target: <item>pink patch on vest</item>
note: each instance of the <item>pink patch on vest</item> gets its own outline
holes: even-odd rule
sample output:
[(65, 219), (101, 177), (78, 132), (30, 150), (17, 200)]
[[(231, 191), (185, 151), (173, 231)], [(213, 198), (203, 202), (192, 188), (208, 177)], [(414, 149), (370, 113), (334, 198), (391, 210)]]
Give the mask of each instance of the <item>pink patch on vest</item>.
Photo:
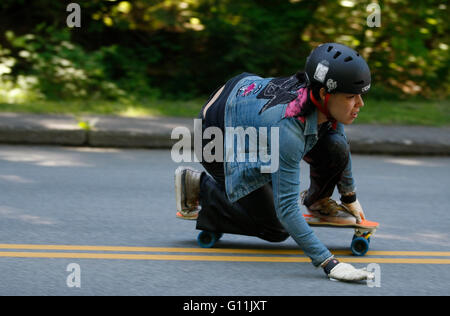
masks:
[(247, 87), (243, 94), (243, 96), (247, 96), (256, 86), (255, 83), (253, 83)]

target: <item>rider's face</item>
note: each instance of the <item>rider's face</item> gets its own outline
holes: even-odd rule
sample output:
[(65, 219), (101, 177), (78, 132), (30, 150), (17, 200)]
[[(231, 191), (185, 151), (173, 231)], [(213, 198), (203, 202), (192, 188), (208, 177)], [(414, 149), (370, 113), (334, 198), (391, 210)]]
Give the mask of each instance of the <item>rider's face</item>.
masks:
[(361, 94), (337, 93), (330, 96), (328, 102), (328, 109), (330, 114), (339, 122), (343, 124), (351, 124), (357, 117), (360, 110), (364, 105)]

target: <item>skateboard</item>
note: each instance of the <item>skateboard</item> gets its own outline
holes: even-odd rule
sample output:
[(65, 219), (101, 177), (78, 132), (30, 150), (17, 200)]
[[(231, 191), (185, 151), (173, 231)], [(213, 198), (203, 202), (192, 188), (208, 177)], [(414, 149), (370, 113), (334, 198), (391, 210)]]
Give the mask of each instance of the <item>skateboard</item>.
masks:
[[(363, 220), (358, 224), (341, 224), (326, 222), (325, 220), (315, 216), (307, 214), (303, 214), (306, 221), (310, 226), (315, 227), (351, 228), (353, 228), (355, 231), (350, 247), (352, 252), (355, 256), (364, 256), (369, 249), (371, 235), (375, 232), (379, 225), (379, 223), (367, 220)], [(205, 231), (201, 231), (197, 237), (197, 242), (200, 247), (205, 248), (210, 248), (214, 246), (216, 242), (222, 239), (223, 233)]]
[(306, 221), (311, 227), (322, 227), (345, 228), (352, 228), (355, 230), (350, 247), (352, 253), (356, 256), (364, 256), (369, 249), (370, 241), (370, 237), (374, 234), (376, 230), (379, 226), (378, 222), (363, 220), (358, 224), (343, 224), (328, 222), (324, 219), (308, 214), (303, 214)]

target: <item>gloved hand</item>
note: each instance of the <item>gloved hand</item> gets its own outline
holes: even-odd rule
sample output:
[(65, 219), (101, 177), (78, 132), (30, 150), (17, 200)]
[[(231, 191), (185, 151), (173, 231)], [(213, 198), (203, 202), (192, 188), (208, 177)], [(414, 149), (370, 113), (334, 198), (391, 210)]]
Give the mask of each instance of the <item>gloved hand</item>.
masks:
[(365, 268), (361, 269), (356, 269), (351, 265), (347, 263), (338, 263), (330, 272), (327, 277), (342, 281), (352, 281), (371, 280), (375, 277), (373, 273), (367, 271)]
[(365, 216), (362, 208), (358, 200), (355, 201), (351, 203), (344, 203), (344, 202), (341, 204), (345, 210), (347, 212), (354, 216), (356, 218), (356, 222), (359, 223), (366, 218), (365, 217)]

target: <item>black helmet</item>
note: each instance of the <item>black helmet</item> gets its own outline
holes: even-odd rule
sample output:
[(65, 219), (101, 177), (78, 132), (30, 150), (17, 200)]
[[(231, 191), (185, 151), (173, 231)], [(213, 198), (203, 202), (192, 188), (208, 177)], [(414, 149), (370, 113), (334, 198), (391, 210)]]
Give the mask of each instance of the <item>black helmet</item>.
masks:
[(326, 43), (320, 45), (312, 51), (307, 59), (305, 69), (306, 78), (308, 86), (314, 83), (318, 83), (324, 87), (328, 93), (334, 93), (339, 92), (357, 94), (367, 93), (370, 88), (371, 80), (370, 70), (365, 60), (354, 50), (344, 45), (336, 43)]

